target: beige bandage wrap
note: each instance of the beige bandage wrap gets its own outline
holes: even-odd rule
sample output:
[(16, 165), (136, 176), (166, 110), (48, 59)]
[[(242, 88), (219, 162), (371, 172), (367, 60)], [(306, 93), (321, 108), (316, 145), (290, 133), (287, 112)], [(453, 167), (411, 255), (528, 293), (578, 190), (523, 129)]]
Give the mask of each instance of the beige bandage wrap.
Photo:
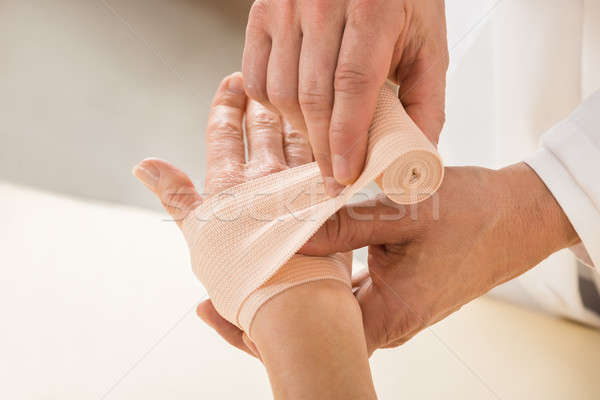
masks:
[(350, 284), (350, 274), (343, 259), (349, 254), (338, 254), (327, 257), (309, 257), (295, 254), (318, 229), (322, 224), (370, 182), (376, 180), (388, 197), (398, 204), (412, 204), (422, 201), (434, 193), (442, 182), (444, 170), (441, 160), (435, 148), (408, 116), (401, 105), (392, 86), (387, 83), (381, 91), (374, 117), (370, 127), (366, 162), (362, 174), (355, 183), (347, 187), (335, 198), (325, 196), (318, 166), (314, 162), (244, 183), (210, 198), (187, 216), (182, 227), (190, 249), (193, 271), (206, 289), (217, 311), (226, 319), (250, 334), (252, 321), (260, 306), (277, 294), (296, 285), (317, 280), (330, 279)]

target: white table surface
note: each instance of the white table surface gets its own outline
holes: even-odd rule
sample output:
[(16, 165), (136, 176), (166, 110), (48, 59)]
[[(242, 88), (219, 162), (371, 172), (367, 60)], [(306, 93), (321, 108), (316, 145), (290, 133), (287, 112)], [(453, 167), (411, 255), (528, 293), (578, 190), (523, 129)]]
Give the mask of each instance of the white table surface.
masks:
[[(263, 368), (257, 361), (227, 345), (195, 316), (194, 307), (205, 294), (191, 272), (186, 246), (175, 225), (160, 214), (107, 204), (85, 202), (0, 183), (0, 247), (2, 274), (0, 281), (0, 399), (209, 399), (270, 398), (270, 390)], [(376, 387), (381, 399), (566, 399), (600, 399), (600, 334), (596, 331), (483, 297), (398, 349), (377, 352), (371, 360)]]

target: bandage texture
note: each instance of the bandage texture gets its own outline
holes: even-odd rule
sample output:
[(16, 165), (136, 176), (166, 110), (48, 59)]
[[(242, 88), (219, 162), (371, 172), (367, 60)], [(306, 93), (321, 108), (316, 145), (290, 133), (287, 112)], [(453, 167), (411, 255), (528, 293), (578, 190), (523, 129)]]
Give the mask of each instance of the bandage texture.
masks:
[(193, 271), (205, 287), (217, 311), (226, 319), (249, 333), (254, 316), (262, 304), (275, 295), (298, 284), (322, 279), (333, 279), (350, 284), (349, 272), (343, 261), (343, 254), (314, 258), (295, 254), (323, 223), (371, 181), (376, 180), (388, 197), (399, 204), (410, 204), (422, 201), (434, 193), (442, 182), (444, 169), (437, 151), (404, 111), (392, 86), (386, 84), (381, 91), (374, 117), (369, 130), (368, 150), (364, 170), (356, 182), (345, 188), (335, 199), (325, 196), (318, 165), (312, 163), (273, 174), (236, 186), (209, 199), (189, 214), (183, 222), (182, 228), (190, 249)]

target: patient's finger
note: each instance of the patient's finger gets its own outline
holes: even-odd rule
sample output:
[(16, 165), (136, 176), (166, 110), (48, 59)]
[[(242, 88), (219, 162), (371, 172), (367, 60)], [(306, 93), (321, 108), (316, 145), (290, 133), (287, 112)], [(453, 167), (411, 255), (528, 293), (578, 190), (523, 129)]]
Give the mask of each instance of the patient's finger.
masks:
[(194, 209), (202, 202), (202, 198), (197, 192), (190, 178), (183, 172), (167, 162), (156, 158), (149, 158), (144, 160), (133, 168), (133, 174), (145, 184), (152, 192), (156, 194), (167, 211), (178, 224)]
[(220, 316), (212, 304), (211, 300), (205, 300), (198, 305), (196, 311), (198, 316), (230, 344), (239, 349), (253, 356), (255, 356), (245, 343), (242, 337), (243, 333), (241, 330)]
[[(221, 83), (213, 99), (208, 119), (206, 135), (206, 153), (207, 163), (206, 190), (211, 192), (212, 180), (221, 177), (225, 174), (241, 173), (245, 158), (245, 151), (242, 127), (247, 98), (243, 88), (243, 80), (241, 74), (237, 72), (225, 78)], [(232, 186), (240, 182), (233, 182)], [(219, 187), (215, 189), (225, 189)]]
[(248, 146), (248, 156), (249, 164), (259, 167), (267, 172), (272, 172), (273, 170), (280, 169), (285, 166), (285, 158), (283, 152), (283, 133), (281, 119), (279, 114), (269, 110), (259, 103), (252, 100), (248, 102), (246, 114), (246, 131)]
[(283, 146), (285, 158), (288, 166), (292, 168), (301, 165), (312, 162), (313, 161), (312, 150), (310, 146), (306, 135), (296, 129), (288, 122), (282, 119), (283, 129)]

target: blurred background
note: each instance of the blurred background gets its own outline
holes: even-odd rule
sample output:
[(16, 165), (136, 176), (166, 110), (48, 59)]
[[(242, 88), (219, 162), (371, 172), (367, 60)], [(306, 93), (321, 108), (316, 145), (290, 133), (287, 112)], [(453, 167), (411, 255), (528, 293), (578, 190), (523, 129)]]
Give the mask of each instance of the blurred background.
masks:
[[(159, 210), (161, 206), (139, 186), (130, 173), (132, 166), (149, 155), (169, 160), (190, 174), (194, 181), (201, 185), (204, 177), (204, 129), (209, 105), (215, 89), (223, 77), (240, 69), (246, 21), (251, 2), (244, 0), (201, 1), (197, 0), (70, 0), (36, 1), (2, 0), (0, 4), (0, 138), (0, 179), (59, 193)], [(458, 96), (449, 88), (449, 127), (456, 126), (453, 142), (462, 143), (454, 153), (442, 135), (441, 149), (447, 162), (463, 162), (490, 164), (490, 141), (475, 132), (490, 124), (489, 113), (479, 101), (464, 104), (469, 98), (490, 96), (492, 89), (488, 75), (492, 60), (482, 62), (481, 54), (464, 63), (463, 53), (477, 45), (490, 57), (489, 38), (480, 39), (494, 30), (487, 13), (496, 0), (454, 0), (460, 3), (448, 8), (449, 40), (452, 51), (452, 70), (458, 70)]]
[(98, 0), (63, 0), (39, 1), (2, 0), (0, 6), (0, 179), (76, 196), (159, 209), (160, 204), (140, 187), (129, 172), (136, 163), (149, 156), (167, 159), (191, 174), (195, 181), (203, 182), (204, 148), (204, 129), (208, 108), (217, 85), (224, 76), (240, 69), (246, 20), (251, 3), (241, 0), (198, 1), (192, 0), (112, 0), (108, 3)]
[[(197, 183), (203, 183), (203, 134), (209, 105), (215, 89), (223, 76), (240, 69), (246, 21), (251, 2), (246, 0), (64, 0), (42, 1), (1, 0), (0, 8), (0, 179), (69, 195), (144, 207), (159, 210), (159, 204), (139, 187), (130, 174), (131, 167), (142, 159), (151, 156), (167, 159), (190, 174)], [(591, 36), (600, 29), (591, 17), (585, 19), (572, 7), (564, 7), (565, 0), (552, 0), (551, 4), (536, 0), (529, 0), (527, 8), (540, 9), (539, 20), (556, 20), (558, 28), (551, 34), (531, 27), (529, 19), (521, 16), (522, 4), (513, 0), (450, 0), (447, 5), (448, 35), (451, 57), (447, 102), (448, 120), (439, 148), (448, 164), (465, 163), (496, 167), (520, 160), (536, 148), (537, 142), (521, 132), (532, 130), (540, 135), (568, 112), (600, 82), (600, 75), (587, 70), (600, 55), (598, 47), (583, 48), (562, 32), (566, 30)], [(516, 67), (531, 69), (528, 55), (542, 42), (552, 43), (561, 56), (559, 63), (548, 63), (533, 82), (527, 79), (515, 80), (510, 77)], [(545, 91), (520, 98), (525, 87), (538, 85), (544, 80)], [(511, 43), (505, 32), (507, 24), (512, 26), (511, 33), (522, 45), (515, 49), (504, 44)], [(579, 0), (587, 11), (600, 8), (596, 0)], [(510, 96), (509, 106), (492, 107)], [(490, 135), (503, 135), (503, 141), (490, 140)]]

